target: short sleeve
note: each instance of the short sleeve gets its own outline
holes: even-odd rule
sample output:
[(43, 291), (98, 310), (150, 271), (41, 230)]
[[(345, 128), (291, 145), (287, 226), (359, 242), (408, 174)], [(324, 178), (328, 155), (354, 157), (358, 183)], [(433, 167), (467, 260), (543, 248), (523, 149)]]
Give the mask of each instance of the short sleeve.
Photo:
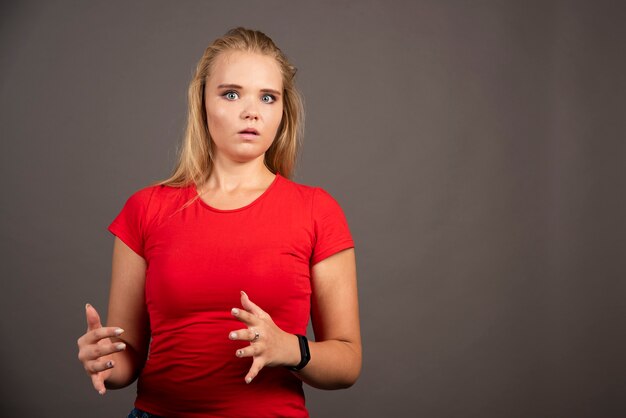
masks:
[(316, 188), (313, 194), (312, 211), (312, 217), (315, 236), (315, 242), (311, 258), (311, 266), (334, 254), (342, 250), (354, 247), (354, 243), (343, 211), (337, 201), (327, 192), (321, 188)]
[(136, 192), (128, 198), (121, 211), (109, 226), (108, 229), (111, 233), (119, 238), (137, 254), (144, 258), (144, 247), (146, 232), (146, 214), (148, 205), (153, 191), (149, 187)]

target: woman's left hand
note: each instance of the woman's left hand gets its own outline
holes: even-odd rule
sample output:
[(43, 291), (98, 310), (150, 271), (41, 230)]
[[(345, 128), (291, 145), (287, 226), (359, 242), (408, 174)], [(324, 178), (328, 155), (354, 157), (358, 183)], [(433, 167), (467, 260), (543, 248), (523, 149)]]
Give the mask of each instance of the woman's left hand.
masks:
[(247, 328), (229, 332), (229, 339), (234, 340), (250, 341), (250, 346), (237, 350), (235, 354), (239, 358), (253, 357), (253, 363), (245, 378), (246, 383), (250, 383), (264, 366), (296, 366), (300, 361), (300, 350), (297, 336), (283, 331), (276, 325), (268, 314), (250, 300), (246, 293), (241, 291), (241, 302), (244, 309), (233, 308), (230, 314), (248, 326)]

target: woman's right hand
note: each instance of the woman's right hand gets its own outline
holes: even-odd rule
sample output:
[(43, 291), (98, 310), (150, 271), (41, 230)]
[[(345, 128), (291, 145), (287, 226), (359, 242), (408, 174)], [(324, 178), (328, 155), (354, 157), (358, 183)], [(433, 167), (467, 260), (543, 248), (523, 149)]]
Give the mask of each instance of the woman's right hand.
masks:
[(123, 342), (113, 342), (110, 337), (118, 337), (125, 331), (118, 327), (103, 327), (98, 314), (94, 307), (87, 303), (86, 308), (87, 329), (86, 333), (79, 338), (77, 342), (79, 351), (78, 358), (83, 365), (87, 373), (91, 378), (94, 387), (102, 396), (106, 391), (104, 381), (111, 375), (112, 369), (116, 365), (112, 354), (117, 352), (122, 351), (127, 347)]

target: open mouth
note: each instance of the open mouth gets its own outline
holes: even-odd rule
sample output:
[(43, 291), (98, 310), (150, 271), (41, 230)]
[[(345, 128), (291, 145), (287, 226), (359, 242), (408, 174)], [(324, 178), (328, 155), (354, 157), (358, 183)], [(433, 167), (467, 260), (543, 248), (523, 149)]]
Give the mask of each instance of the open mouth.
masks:
[(251, 128), (247, 128), (239, 132), (241, 134), (246, 134), (259, 135), (258, 131), (255, 129)]

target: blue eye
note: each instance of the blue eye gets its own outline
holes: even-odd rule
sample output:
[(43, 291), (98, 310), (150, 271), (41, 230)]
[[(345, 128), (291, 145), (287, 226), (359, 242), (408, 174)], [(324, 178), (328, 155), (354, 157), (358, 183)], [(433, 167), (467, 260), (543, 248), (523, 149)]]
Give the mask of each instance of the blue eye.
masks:
[(239, 97), (237, 93), (234, 91), (229, 91), (223, 94), (223, 95), (226, 99), (231, 100), (235, 100)]
[(276, 100), (274, 96), (270, 94), (266, 94), (262, 96), (261, 100), (265, 103), (272, 103)]

